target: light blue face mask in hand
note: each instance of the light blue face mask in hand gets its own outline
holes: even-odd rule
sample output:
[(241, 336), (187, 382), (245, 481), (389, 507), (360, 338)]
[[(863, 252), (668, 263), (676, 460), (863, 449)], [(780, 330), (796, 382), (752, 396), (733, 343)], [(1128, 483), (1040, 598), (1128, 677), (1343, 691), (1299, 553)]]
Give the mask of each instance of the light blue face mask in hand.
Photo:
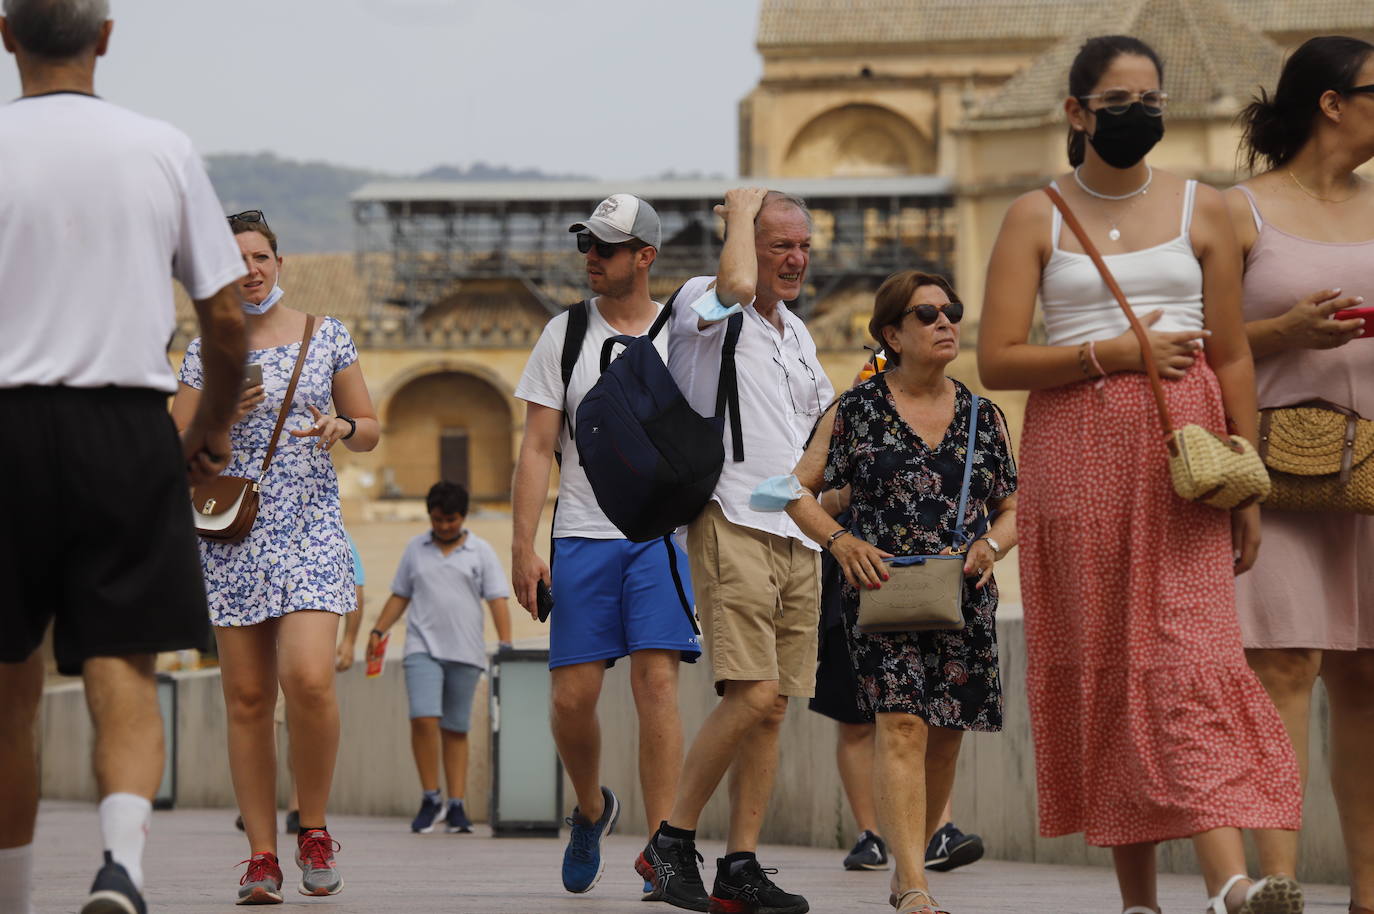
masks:
[(720, 301), (713, 287), (691, 304), (691, 308), (706, 322), (717, 322), (725, 319), (734, 314), (742, 312), (743, 308), (739, 303), (726, 307)]
[(795, 475), (770, 477), (759, 484), (751, 493), (749, 505), (752, 510), (760, 512), (784, 512), (792, 502), (802, 497), (808, 490), (803, 487)]

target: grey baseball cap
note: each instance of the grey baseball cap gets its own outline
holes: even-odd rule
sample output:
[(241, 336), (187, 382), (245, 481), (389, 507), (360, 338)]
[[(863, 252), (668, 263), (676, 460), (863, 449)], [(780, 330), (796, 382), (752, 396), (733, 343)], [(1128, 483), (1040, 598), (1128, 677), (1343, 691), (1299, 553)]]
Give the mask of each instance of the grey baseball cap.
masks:
[(649, 203), (631, 194), (619, 193), (606, 198), (598, 205), (592, 215), (585, 220), (572, 224), (568, 231), (575, 233), (588, 232), (600, 240), (609, 243), (617, 243), (637, 239), (657, 249), (661, 242), (661, 224), (657, 213)]

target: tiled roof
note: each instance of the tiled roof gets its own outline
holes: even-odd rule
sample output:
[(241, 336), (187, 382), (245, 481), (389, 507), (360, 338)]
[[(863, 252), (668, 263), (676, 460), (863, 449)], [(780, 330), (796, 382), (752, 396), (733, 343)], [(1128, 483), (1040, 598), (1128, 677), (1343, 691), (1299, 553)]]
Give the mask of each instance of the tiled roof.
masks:
[(975, 129), (1004, 128), (1064, 121), (1062, 105), (1067, 89), (1067, 72), (1084, 40), (1098, 34), (1129, 34), (1143, 39), (1161, 55), (1165, 68), (1164, 87), (1169, 95), (1169, 117), (1203, 117), (1234, 113), (1235, 106), (1246, 102), (1259, 86), (1272, 83), (1281, 66), (1282, 49), (1245, 20), (1224, 0), (1133, 0), (1089, 20), (1036, 59), (1028, 68), (1014, 77), (975, 111), (968, 125)]
[(1051, 41), (1063, 35), (1102, 4), (1097, 0), (894, 0), (762, 0), (757, 43), (760, 49), (827, 44), (905, 44), (931, 42), (990, 41), (1002, 39)]
[[(1085, 20), (1095, 19), (1105, 6), (1123, 10), (1136, 5), (1105, 0), (762, 0), (757, 44), (763, 50), (822, 45), (897, 45), (926, 43), (1015, 41), (1044, 43), (1078, 31)], [(1224, 0), (1251, 28), (1268, 33), (1374, 33), (1374, 3), (1364, 0)]]

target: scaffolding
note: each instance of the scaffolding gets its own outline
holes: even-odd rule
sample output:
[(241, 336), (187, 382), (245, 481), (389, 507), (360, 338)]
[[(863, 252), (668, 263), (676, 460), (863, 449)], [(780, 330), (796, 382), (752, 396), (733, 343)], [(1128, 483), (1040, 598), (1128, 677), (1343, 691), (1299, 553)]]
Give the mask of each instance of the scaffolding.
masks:
[[(368, 184), (353, 195), (359, 272), (365, 277), (373, 307), (401, 307), (413, 328), (428, 308), (457, 294), (466, 281), (498, 279), (517, 282), (552, 315), (585, 294), (584, 262), (568, 232), (568, 225), (586, 218), (601, 200), (617, 192), (634, 193), (649, 201), (660, 215), (664, 236), (653, 270), (655, 295), (693, 276), (715, 273), (721, 246), (721, 220), (712, 213), (728, 188), (742, 181), (696, 179), (628, 182), (385, 182)], [(807, 285), (800, 300), (790, 303), (804, 318), (823, 310), (828, 297), (844, 289), (872, 289), (895, 270), (911, 268), (952, 275), (955, 225), (952, 181), (934, 175), (873, 178), (779, 179), (768, 183), (807, 199), (815, 224)]]

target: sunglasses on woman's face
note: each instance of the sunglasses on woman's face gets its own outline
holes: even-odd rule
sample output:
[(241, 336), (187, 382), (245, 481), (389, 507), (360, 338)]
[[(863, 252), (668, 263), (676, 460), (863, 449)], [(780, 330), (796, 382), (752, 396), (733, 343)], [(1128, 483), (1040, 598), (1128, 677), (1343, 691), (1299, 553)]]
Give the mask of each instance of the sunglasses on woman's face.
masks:
[(598, 240), (592, 234), (583, 232), (576, 235), (578, 252), (585, 254), (595, 249), (597, 256), (602, 259), (611, 259), (618, 251), (628, 248), (630, 242), (609, 243)]
[(956, 324), (960, 322), (963, 316), (963, 305), (956, 300), (942, 306), (924, 303), (912, 306), (902, 312), (899, 321), (904, 319), (907, 315), (914, 314), (922, 324), (928, 326), (934, 324), (942, 312), (950, 324)]

